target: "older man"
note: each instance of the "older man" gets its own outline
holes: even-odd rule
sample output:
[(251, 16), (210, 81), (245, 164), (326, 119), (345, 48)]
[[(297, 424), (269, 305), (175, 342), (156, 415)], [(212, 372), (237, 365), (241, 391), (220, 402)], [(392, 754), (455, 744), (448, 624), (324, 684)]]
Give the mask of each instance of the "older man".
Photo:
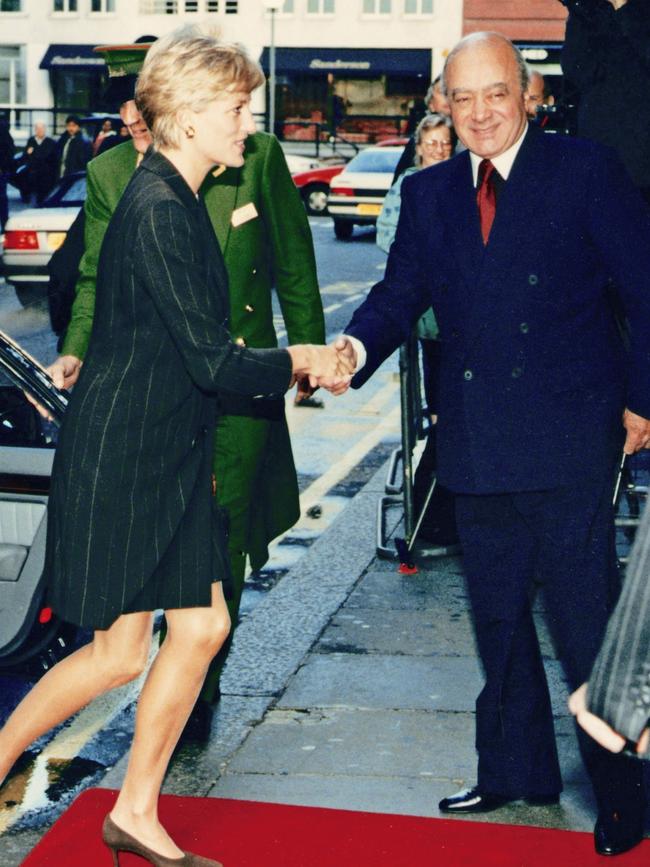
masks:
[(543, 76), (539, 71), (531, 70), (528, 77), (528, 84), (525, 93), (525, 104), (527, 115), (532, 119), (536, 118), (537, 108), (546, 105), (552, 105), (554, 102), (554, 97), (547, 93), (545, 81)]
[[(469, 150), (449, 161), (405, 179), (400, 220), (384, 277), (355, 314), (339, 344), (358, 360), (354, 385), (358, 387), (407, 336), (418, 316), (432, 303), (439, 326), (442, 345), (438, 447), (438, 480), (457, 494), (457, 518), (485, 683), (477, 702), (478, 785), (439, 803), (445, 813), (485, 812), (520, 798), (533, 805), (555, 803), (562, 787), (548, 689), (530, 606), (532, 580), (543, 581), (548, 609), (569, 682), (576, 687), (588, 677), (618, 591), (611, 500), (615, 464), (622, 448), (631, 453), (650, 442), (650, 211), (611, 152), (587, 141), (547, 135), (528, 123), (525, 108), (527, 66), (511, 42), (496, 33), (478, 33), (464, 38), (448, 56), (444, 77), (455, 129)], [(607, 753), (583, 735), (580, 744), (599, 804), (595, 838), (597, 852), (615, 855), (635, 845), (642, 838), (644, 801), (640, 771), (633, 760)], [(620, 287), (631, 323), (631, 349), (625, 357), (604, 290), (610, 278)]]

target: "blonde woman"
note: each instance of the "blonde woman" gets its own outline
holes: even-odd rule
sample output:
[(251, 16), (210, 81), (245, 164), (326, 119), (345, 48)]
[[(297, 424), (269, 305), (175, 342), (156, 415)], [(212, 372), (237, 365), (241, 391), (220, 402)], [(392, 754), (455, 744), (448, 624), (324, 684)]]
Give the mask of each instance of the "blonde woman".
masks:
[(94, 630), (94, 640), (48, 672), (16, 709), (0, 733), (0, 781), (28, 744), (102, 693), (139, 676), (149, 656), (153, 610), (165, 609), (169, 632), (142, 686), (128, 770), (117, 801), (104, 823), (103, 838), (118, 865), (120, 852), (133, 852), (159, 867), (214, 867), (217, 862), (181, 851), (158, 821), (157, 800), (170, 757), (196, 699), (210, 661), (228, 635), (230, 624), (224, 597), (228, 576), (225, 533), (212, 496), (211, 456), (219, 390), (251, 395), (283, 393), (298, 375), (333, 382), (350, 372), (333, 348), (310, 346), (257, 350), (235, 345), (227, 330), (228, 306), (227, 279), (221, 253), (197, 189), (214, 164), (242, 165), (246, 136), (254, 130), (249, 94), (264, 81), (259, 67), (241, 50), (192, 31), (184, 31), (158, 41), (149, 52), (137, 86), (136, 101), (155, 142), (129, 184), (107, 230), (99, 262), (94, 328), (89, 349), (62, 428), (52, 477), (46, 561), (50, 603), (60, 617)]

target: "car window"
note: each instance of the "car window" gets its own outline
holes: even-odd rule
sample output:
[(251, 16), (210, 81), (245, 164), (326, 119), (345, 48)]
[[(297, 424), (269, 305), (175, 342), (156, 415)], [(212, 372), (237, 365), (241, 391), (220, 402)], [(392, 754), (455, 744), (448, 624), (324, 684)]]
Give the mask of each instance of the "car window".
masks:
[(85, 176), (75, 180), (69, 188), (61, 197), (58, 204), (65, 205), (76, 205), (85, 200), (86, 194), (86, 179)]
[(395, 149), (379, 149), (364, 151), (355, 156), (346, 166), (346, 171), (353, 172), (388, 173), (393, 173), (396, 167), (402, 151)]

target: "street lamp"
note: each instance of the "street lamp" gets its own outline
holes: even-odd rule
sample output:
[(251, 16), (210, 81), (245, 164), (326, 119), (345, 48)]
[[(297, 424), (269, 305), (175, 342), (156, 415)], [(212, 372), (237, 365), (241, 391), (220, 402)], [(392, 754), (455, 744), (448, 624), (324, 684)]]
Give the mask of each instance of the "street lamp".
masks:
[(262, 0), (263, 5), (270, 14), (271, 20), (271, 37), (270, 42), (269, 65), (269, 131), (274, 134), (275, 128), (275, 90), (276, 86), (275, 63), (276, 59), (275, 54), (275, 15), (281, 8), (283, 4), (283, 0)]

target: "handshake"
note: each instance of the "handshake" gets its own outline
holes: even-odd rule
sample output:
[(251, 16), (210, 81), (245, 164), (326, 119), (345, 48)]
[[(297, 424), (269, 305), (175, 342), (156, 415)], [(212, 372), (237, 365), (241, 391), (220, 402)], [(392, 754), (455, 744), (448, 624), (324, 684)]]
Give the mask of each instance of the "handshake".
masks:
[(308, 380), (310, 388), (323, 387), (337, 396), (348, 390), (352, 376), (357, 366), (357, 355), (352, 343), (347, 336), (341, 336), (331, 344), (325, 346), (306, 344), (299, 344), (287, 347), (292, 361), (292, 370), (294, 382)]

